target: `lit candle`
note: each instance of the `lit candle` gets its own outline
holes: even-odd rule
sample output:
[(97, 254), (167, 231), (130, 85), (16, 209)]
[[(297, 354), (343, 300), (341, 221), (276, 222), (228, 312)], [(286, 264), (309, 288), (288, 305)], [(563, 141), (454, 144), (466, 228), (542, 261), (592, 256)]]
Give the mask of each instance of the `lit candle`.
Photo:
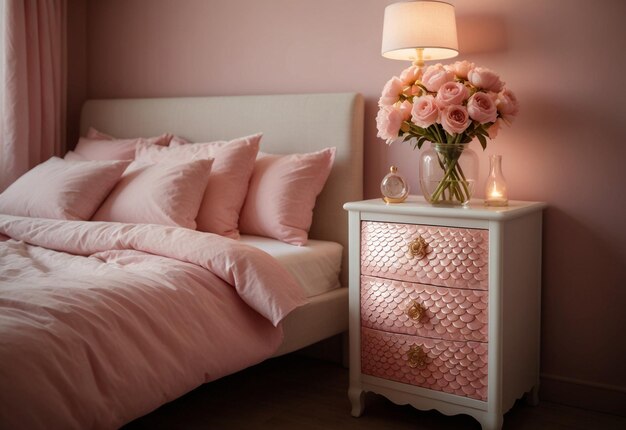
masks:
[(489, 197), (494, 198), (501, 198), (503, 194), (494, 187), (489, 194)]
[(492, 155), (490, 158), (490, 173), (487, 179), (485, 190), (485, 206), (508, 206), (508, 200), (506, 183), (502, 174), (501, 167), (501, 156), (497, 155)]

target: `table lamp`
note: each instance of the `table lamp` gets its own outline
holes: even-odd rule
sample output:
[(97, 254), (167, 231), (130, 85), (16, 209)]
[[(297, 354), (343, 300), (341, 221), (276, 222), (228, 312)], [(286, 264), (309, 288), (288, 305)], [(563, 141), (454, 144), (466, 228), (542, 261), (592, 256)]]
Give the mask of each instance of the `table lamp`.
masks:
[(394, 3), (385, 7), (382, 43), (382, 56), (390, 59), (409, 60), (421, 69), (425, 61), (451, 58), (458, 55), (458, 46), (454, 6), (448, 3), (437, 1), (409, 1)]

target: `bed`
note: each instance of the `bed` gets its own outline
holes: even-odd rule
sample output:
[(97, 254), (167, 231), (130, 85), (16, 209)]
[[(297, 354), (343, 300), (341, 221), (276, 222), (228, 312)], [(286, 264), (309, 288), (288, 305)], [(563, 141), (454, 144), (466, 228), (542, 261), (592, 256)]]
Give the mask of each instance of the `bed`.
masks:
[[(362, 199), (362, 168), (363, 98), (356, 93), (288, 95), (101, 100), (88, 100), (81, 115), (81, 133), (92, 127), (121, 139), (137, 136), (153, 136), (168, 132), (192, 142), (226, 140), (262, 132), (261, 151), (272, 154), (310, 153), (334, 146), (334, 163), (324, 187), (317, 198), (307, 246), (297, 247), (254, 235), (242, 234), (239, 240), (167, 226), (90, 221), (64, 221), (0, 214), (0, 260), (8, 264), (0, 270), (0, 282), (11, 280), (10, 295), (0, 290), (0, 413), (1, 428), (115, 428), (154, 409), (202, 384), (272, 357), (292, 352), (347, 330), (347, 251), (347, 220), (341, 206), (347, 201)], [(338, 282), (314, 278), (329, 254), (342, 255)], [(63, 356), (67, 343), (60, 331), (46, 331), (54, 313), (54, 324), (74, 322), (68, 335), (75, 344)], [(147, 332), (164, 343), (156, 347), (130, 338), (133, 331)], [(149, 299), (138, 295), (131, 284), (146, 285)], [(20, 288), (30, 283), (35, 272), (39, 289)], [(142, 308), (142, 315), (122, 316), (133, 307)], [(26, 328), (18, 319), (33, 310)], [(95, 296), (98, 305), (86, 306)], [(57, 300), (63, 305), (47, 306)], [(47, 300), (39, 303), (41, 293)]]

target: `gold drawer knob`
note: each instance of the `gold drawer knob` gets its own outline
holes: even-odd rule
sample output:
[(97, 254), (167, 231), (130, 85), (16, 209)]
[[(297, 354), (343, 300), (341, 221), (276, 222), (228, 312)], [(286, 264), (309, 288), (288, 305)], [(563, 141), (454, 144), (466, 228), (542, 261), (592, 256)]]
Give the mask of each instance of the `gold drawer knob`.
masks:
[(410, 304), (406, 311), (407, 316), (411, 319), (415, 321), (419, 321), (424, 315), (426, 310), (422, 305), (415, 300), (411, 300)]
[(420, 259), (426, 256), (428, 244), (420, 235), (418, 237), (411, 241), (408, 246), (408, 252), (411, 257), (416, 257)]
[(426, 360), (427, 356), (420, 345), (414, 345), (410, 347), (407, 355), (409, 367), (414, 368), (423, 368), (426, 364)]

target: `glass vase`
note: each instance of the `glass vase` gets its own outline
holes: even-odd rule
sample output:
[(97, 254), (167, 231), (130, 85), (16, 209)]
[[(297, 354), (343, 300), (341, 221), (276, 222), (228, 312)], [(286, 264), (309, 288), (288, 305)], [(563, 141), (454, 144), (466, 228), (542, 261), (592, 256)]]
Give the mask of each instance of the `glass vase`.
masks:
[(430, 148), (421, 152), (419, 168), (419, 180), (423, 195), (430, 204), (446, 206), (460, 206), (468, 204), (473, 194), (478, 175), (478, 158), (476, 153), (471, 149), (467, 143), (452, 144), (444, 143), (431, 143)]

